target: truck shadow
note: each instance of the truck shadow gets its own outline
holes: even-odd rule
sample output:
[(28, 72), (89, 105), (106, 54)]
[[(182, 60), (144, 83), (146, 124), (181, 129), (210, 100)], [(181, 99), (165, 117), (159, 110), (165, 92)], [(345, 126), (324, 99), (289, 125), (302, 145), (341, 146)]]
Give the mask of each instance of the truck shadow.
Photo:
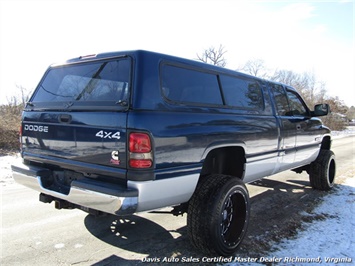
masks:
[[(168, 260), (174, 257), (178, 258), (182, 256), (187, 257), (191, 256), (196, 257), (200, 256), (198, 253), (191, 251), (192, 248), (187, 237), (186, 226), (172, 230), (168, 230), (153, 221), (137, 215), (133, 215), (125, 218), (108, 215), (101, 217), (96, 217), (89, 215), (85, 219), (85, 225), (89, 232), (100, 240), (118, 248), (135, 253), (140, 256), (133, 256), (140, 259), (127, 260), (115, 255), (108, 258), (93, 265), (103, 265), (136, 265), (141, 263), (154, 265), (158, 262), (163, 262), (164, 258)], [(171, 215), (171, 220), (176, 218)], [(142, 258), (148, 258), (144, 262)]]
[[(309, 186), (309, 182), (297, 178), (283, 182), (267, 179), (261, 180), (248, 185), (248, 189), (252, 191), (255, 186), (265, 188), (261, 193), (254, 195), (251, 191), (251, 216), (247, 234), (236, 256), (245, 257), (259, 257), (267, 254), (274, 244), (285, 238), (293, 238), (303, 222), (311, 222), (303, 217), (312, 217), (312, 210), (321, 202), (321, 198), (328, 193), (314, 190)], [(116, 256), (112, 256), (95, 265), (106, 265), (108, 259), (111, 265), (119, 264), (134, 265), (142, 263), (142, 258), (158, 258), (161, 263), (164, 258), (177, 258), (188, 257), (201, 258), (210, 254), (202, 254), (193, 248), (188, 239), (186, 225), (173, 230), (168, 230), (152, 220), (137, 215), (133, 215), (126, 218), (122, 218), (111, 215), (100, 217), (95, 217), (88, 215), (85, 219), (85, 226), (92, 235), (109, 244), (124, 250), (136, 253), (134, 257), (140, 259), (128, 260)], [(171, 215), (167, 220), (176, 218)]]

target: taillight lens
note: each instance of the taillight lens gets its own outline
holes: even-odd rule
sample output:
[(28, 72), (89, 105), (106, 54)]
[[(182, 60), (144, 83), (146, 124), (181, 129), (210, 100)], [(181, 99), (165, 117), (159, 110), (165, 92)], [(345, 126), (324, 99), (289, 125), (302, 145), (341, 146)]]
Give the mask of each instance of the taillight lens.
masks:
[(153, 163), (152, 147), (150, 138), (148, 134), (144, 133), (131, 133), (129, 137), (129, 166), (133, 168), (139, 168), (141, 169), (148, 168), (152, 167)]
[(152, 165), (152, 160), (148, 159), (150, 160), (144, 160), (130, 159), (129, 163), (130, 167), (135, 168), (139, 168), (141, 169), (146, 168), (150, 168)]
[(19, 147), (21, 151), (22, 149), (22, 126), (21, 124), (19, 131)]
[(146, 153), (151, 151), (151, 144), (149, 135), (144, 133), (131, 133), (130, 135), (129, 144), (129, 148), (130, 152), (137, 153)]

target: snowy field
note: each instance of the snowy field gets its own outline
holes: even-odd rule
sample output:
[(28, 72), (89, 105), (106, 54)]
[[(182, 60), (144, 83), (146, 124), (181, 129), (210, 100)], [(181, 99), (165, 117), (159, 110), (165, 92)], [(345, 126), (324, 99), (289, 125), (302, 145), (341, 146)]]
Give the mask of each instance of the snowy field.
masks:
[(348, 136), (355, 135), (355, 126), (348, 126), (345, 130), (341, 131), (332, 131), (332, 138), (334, 139)]
[[(314, 214), (318, 214), (322, 217), (327, 217), (326, 219), (313, 222), (307, 225), (307, 230), (298, 232), (294, 239), (285, 240), (274, 246), (268, 256), (259, 258), (247, 258), (237, 257), (233, 258), (234, 262), (227, 265), (256, 265), (265, 264), (272, 265), (280, 263), (282, 265), (317, 265), (321, 264), (336, 265), (355, 265), (355, 185), (354, 170), (343, 176), (337, 177), (344, 182), (336, 186), (335, 192), (325, 198), (321, 205), (314, 210)], [(313, 245), (316, 242), (318, 246)]]

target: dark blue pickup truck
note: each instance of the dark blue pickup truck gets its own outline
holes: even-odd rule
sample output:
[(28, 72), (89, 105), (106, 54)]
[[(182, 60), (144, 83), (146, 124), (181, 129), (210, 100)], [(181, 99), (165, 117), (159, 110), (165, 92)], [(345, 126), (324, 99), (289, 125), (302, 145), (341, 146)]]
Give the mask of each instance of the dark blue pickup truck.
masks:
[(193, 245), (208, 254), (230, 255), (235, 253), (246, 232), (250, 214), (250, 200), (245, 184), (290, 169), (296, 172), (308, 171), (312, 188), (323, 190), (332, 189), (335, 176), (335, 158), (331, 148), (331, 131), (317, 117), (329, 113), (329, 105), (319, 104), (311, 111), (292, 87), (199, 62), (146, 51), (125, 51), (85, 56), (50, 66), (24, 109), (21, 130), (21, 150), (22, 160), (12, 166), (14, 180), (40, 192), (40, 201), (47, 203), (55, 201), (56, 208), (78, 208), (93, 214), (108, 213), (120, 216), (172, 206), (172, 214), (178, 215), (187, 212), (188, 233)]

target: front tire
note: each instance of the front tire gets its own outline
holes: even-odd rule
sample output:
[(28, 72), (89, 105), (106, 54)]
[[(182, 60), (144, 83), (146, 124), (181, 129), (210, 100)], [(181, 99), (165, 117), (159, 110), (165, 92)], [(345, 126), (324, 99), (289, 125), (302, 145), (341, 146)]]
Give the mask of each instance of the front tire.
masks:
[(311, 163), (309, 175), (310, 179), (310, 183), (313, 189), (327, 191), (333, 188), (335, 179), (336, 168), (335, 157), (334, 153), (330, 150), (321, 150), (316, 160)]
[(216, 254), (224, 256), (229, 256), (235, 253), (243, 239), (246, 233), (248, 225), (250, 213), (250, 204), (248, 191), (243, 183), (239, 178), (221, 175), (210, 175), (200, 182), (197, 188), (189, 203), (188, 212), (187, 225), (189, 238), (194, 246), (207, 254)]

